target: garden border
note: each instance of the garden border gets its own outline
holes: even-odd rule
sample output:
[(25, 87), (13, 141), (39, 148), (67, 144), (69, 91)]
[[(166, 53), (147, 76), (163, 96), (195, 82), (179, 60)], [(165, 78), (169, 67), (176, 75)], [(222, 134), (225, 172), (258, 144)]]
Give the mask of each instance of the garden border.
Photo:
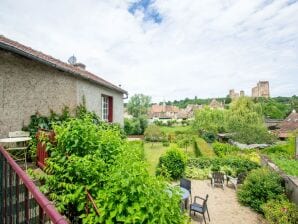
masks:
[(279, 174), (282, 178), (284, 182), (287, 196), (288, 196), (289, 200), (296, 204), (298, 207), (298, 178), (296, 177), (290, 176), (286, 174), (273, 162), (266, 156), (265, 155), (261, 155), (261, 165), (269, 167), (269, 169)]

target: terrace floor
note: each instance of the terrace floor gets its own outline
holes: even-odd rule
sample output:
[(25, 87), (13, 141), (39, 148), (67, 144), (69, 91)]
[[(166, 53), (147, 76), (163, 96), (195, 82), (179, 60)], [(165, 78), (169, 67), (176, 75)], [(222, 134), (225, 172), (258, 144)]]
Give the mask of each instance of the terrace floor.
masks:
[[(266, 222), (261, 215), (258, 214), (247, 207), (242, 206), (238, 203), (235, 189), (231, 186), (227, 187), (223, 190), (222, 188), (218, 187), (212, 188), (210, 182), (206, 180), (202, 181), (198, 180), (192, 180), (192, 198), (196, 195), (204, 197), (209, 193), (208, 204), (207, 202), (211, 221), (209, 222), (207, 216), (207, 223), (214, 224), (265, 224)], [(194, 217), (192, 212), (191, 219), (191, 223), (199, 224), (204, 223), (202, 216), (197, 213)]]

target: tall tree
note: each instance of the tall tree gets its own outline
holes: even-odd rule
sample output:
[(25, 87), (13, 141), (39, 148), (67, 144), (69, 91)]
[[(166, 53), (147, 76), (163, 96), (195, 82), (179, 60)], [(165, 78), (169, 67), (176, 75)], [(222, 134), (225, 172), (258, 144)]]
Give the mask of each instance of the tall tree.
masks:
[(250, 144), (255, 143), (270, 143), (273, 139), (271, 135), (268, 132), (264, 122), (264, 119), (261, 105), (258, 103), (254, 103), (250, 98), (246, 97), (240, 97), (239, 99), (232, 102), (229, 111), (228, 109), (227, 123), (227, 127), (229, 132), (234, 134), (233, 135), (234, 140), (244, 143)]
[(127, 107), (128, 113), (132, 115), (133, 117), (138, 118), (147, 115), (148, 111), (151, 101), (151, 97), (143, 94), (134, 94), (130, 99), (127, 105)]

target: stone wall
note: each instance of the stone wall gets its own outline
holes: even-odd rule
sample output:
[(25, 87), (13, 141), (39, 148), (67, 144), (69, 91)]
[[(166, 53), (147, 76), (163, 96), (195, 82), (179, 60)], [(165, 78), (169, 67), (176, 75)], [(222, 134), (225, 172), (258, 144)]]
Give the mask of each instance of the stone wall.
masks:
[(60, 113), (65, 106), (69, 107), (73, 112), (77, 105), (82, 102), (83, 95), (85, 95), (87, 109), (95, 112), (101, 116), (101, 94), (105, 94), (113, 97), (114, 111), (113, 117), (114, 121), (123, 125), (123, 95), (113, 90), (103, 87), (73, 76), (67, 73), (35, 61), (0, 49), (0, 137), (6, 137), (9, 131), (21, 130), (23, 126), (29, 125), (30, 120), (30, 116), (37, 112), (43, 115), (49, 115), (51, 110)]
[(51, 110), (59, 113), (67, 105), (70, 109), (74, 109), (76, 105), (76, 79), (59, 70), (50, 67), (18, 55), (2, 50), (0, 50), (0, 132), (0, 137), (7, 136), (9, 131), (13, 131), (20, 130), (24, 125), (28, 125), (31, 116), (37, 112), (43, 115), (49, 115)]

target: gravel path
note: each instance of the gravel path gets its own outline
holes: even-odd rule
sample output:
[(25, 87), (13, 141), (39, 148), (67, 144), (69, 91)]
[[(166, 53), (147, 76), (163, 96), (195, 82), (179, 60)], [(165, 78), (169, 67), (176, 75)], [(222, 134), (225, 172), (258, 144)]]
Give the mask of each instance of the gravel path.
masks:
[[(208, 206), (211, 221), (209, 222), (208, 218), (206, 213), (206, 219), (207, 223), (214, 224), (264, 224), (266, 223), (262, 217), (262, 216), (251, 210), (250, 208), (242, 206), (238, 203), (235, 190), (232, 186), (227, 187), (227, 185), (224, 190), (219, 187), (211, 188), (210, 181), (204, 180), (205, 181), (192, 180), (192, 198), (196, 195), (204, 197), (209, 193)], [(204, 223), (202, 216), (198, 213), (194, 216), (192, 212), (191, 219), (191, 223)]]

